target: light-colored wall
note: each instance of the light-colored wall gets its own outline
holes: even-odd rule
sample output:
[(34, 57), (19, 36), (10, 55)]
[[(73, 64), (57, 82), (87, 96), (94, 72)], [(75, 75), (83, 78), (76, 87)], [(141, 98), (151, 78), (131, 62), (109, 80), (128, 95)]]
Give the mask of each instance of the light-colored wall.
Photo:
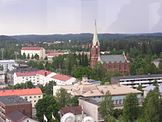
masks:
[(43, 97), (43, 95), (42, 94), (38, 95), (33, 95), (35, 94), (31, 95), (21, 96), (22, 98), (27, 100), (27, 101), (32, 103), (32, 107), (34, 108), (36, 104), (39, 100), (40, 99), (44, 98)]
[(81, 99), (79, 99), (79, 106), (80, 104), (83, 108), (83, 110), (87, 115), (92, 117), (95, 121), (96, 122), (98, 122), (98, 106), (89, 102), (85, 101)]
[(28, 56), (28, 53), (31, 59), (32, 55), (35, 56), (36, 54), (39, 55), (39, 58), (43, 58), (44, 59), (46, 55), (45, 54), (45, 49), (43, 48), (40, 50), (21, 50), (21, 55), (23, 55), (25, 53), (26, 56)]

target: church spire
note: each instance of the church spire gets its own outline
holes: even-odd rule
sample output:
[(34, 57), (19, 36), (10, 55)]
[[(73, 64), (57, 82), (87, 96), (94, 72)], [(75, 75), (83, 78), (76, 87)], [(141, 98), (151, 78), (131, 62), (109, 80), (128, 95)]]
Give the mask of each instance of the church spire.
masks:
[(97, 32), (97, 28), (96, 21), (95, 19), (95, 24), (93, 37), (93, 42), (92, 40), (93, 44), (92, 46), (99, 46), (100, 45), (99, 42)]

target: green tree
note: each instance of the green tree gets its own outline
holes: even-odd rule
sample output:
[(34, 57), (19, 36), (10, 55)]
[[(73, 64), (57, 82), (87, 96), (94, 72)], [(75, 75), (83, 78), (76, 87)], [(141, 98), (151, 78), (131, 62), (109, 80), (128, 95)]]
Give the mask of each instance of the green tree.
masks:
[(28, 53), (27, 58), (28, 59), (30, 59), (30, 55)]
[(72, 94), (66, 93), (68, 92), (64, 89), (62, 88), (56, 93), (56, 97), (59, 104), (59, 108), (65, 107), (67, 105), (77, 105), (78, 103), (78, 102), (77, 98), (74, 98), (70, 95)]
[(99, 106), (99, 114), (100, 112), (102, 119), (103, 117), (105, 121), (106, 120), (110, 117), (112, 117), (113, 113), (113, 104), (111, 95), (108, 91), (105, 95), (105, 96)]
[(26, 55), (27, 54), (23, 53), (22, 58), (25, 59), (26, 59)]
[(73, 76), (80, 79), (84, 76), (85, 76), (89, 77), (91, 73), (91, 69), (88, 67), (82, 67), (80, 66), (76, 68), (73, 68), (72, 73)]
[(158, 94), (157, 90), (152, 90), (154, 91), (150, 91), (147, 95), (144, 102), (144, 113), (145, 121), (150, 122), (159, 122), (160, 114), (160, 112), (159, 107), (160, 109), (159, 102), (159, 92)]
[(39, 58), (40, 58), (38, 54), (35, 54), (34, 58), (37, 60), (39, 60)]
[(56, 82), (54, 81), (49, 81), (49, 83), (44, 86), (41, 87), (41, 88), (44, 94), (45, 93), (47, 95), (53, 95), (53, 86), (57, 85), (56, 84)]
[(160, 111), (159, 109), (159, 113), (160, 119), (159, 117), (159, 122), (162, 122), (162, 98), (160, 98), (159, 103), (159, 107)]
[(59, 116), (58, 115), (58, 110), (59, 110), (57, 101), (56, 101), (55, 97), (51, 96), (47, 95), (49, 96), (44, 96), (43, 99), (41, 99), (37, 102), (35, 107), (36, 109), (36, 115), (39, 121), (39, 122), (43, 122), (43, 115), (45, 115), (47, 117), (48, 121), (51, 120), (52, 116), (52, 112), (53, 114), (57, 120)]
[(124, 101), (123, 116), (125, 121), (128, 122), (135, 122), (136, 118), (137, 120), (139, 109), (138, 103), (138, 99), (136, 95), (137, 94), (133, 94), (131, 93), (127, 95)]

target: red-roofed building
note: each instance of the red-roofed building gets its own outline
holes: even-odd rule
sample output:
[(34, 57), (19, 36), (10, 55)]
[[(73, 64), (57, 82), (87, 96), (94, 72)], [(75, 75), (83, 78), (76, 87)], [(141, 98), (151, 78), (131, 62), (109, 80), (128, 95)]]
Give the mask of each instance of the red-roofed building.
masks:
[(65, 53), (61, 51), (48, 51), (46, 55), (47, 55), (48, 60), (51, 60), (55, 57), (57, 57), (61, 55), (64, 55)]
[(19, 96), (23, 98), (32, 103), (32, 107), (35, 107), (35, 105), (38, 101), (38, 100), (43, 98), (43, 94), (40, 88), (34, 88), (30, 89), (23, 89), (9, 90), (0, 90), (0, 96)]
[(22, 47), (21, 51), (21, 55), (24, 55), (25, 54), (27, 58), (28, 54), (30, 57), (31, 59), (31, 57), (36, 55), (37, 54), (38, 55), (40, 59), (44, 59), (45, 57), (45, 49), (42, 47)]
[(34, 71), (28, 72), (30, 71), (22, 72), (18, 72), (14, 73), (13, 78), (13, 84), (15, 85), (19, 83), (19, 84), (21, 83), (25, 83), (29, 81), (30, 81), (34, 84), (32, 85), (37, 85), (42, 84), (40, 85), (45, 85), (50, 81), (55, 81), (57, 85), (69, 85), (74, 83), (75, 81), (76, 83), (76, 78), (69, 76), (61, 74), (57, 74), (53, 72), (45, 70), (36, 70), (38, 71)]

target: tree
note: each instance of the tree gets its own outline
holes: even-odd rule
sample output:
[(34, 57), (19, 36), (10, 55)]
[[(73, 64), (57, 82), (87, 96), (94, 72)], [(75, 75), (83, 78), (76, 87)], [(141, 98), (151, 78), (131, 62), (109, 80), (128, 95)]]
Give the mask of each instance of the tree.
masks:
[(25, 59), (26, 59), (26, 55), (27, 54), (23, 53), (22, 58)]
[(136, 95), (137, 94), (133, 94), (131, 93), (127, 95), (125, 100), (124, 101), (123, 116), (125, 121), (128, 122), (135, 122), (136, 118), (137, 120), (139, 108), (138, 105), (138, 99)]
[(35, 54), (34, 58), (37, 60), (39, 60), (39, 55), (37, 54)]
[(30, 59), (30, 55), (28, 53), (27, 58), (28, 59)]
[(90, 76), (91, 72), (91, 69), (88, 67), (82, 67), (80, 66), (76, 68), (73, 68), (72, 73), (73, 76), (77, 78), (81, 78), (80, 79), (84, 76), (88, 76), (86, 77)]
[(160, 111), (159, 108), (160, 110), (159, 101), (159, 92), (158, 94), (157, 90), (152, 90), (154, 91), (150, 91), (147, 95), (144, 102), (144, 113), (145, 121), (150, 122), (159, 122), (160, 115)]
[(104, 97), (102, 102), (100, 103), (99, 110), (99, 114), (100, 112), (102, 119), (103, 117), (105, 121), (106, 120), (110, 117), (112, 117), (113, 113), (113, 104), (111, 95), (108, 91), (105, 95), (105, 97)]
[(160, 98), (159, 103), (159, 107), (160, 111), (159, 109), (159, 113), (160, 119), (159, 117), (159, 122), (162, 122), (162, 98)]
[(55, 87), (56, 83), (55, 81), (49, 81), (49, 83), (44, 86), (40, 87), (44, 94), (45, 93), (47, 95), (53, 95), (53, 87), (54, 85)]
[(41, 99), (37, 102), (35, 107), (36, 109), (36, 115), (39, 121), (39, 122), (43, 122), (43, 115), (45, 115), (47, 117), (48, 121), (51, 120), (52, 116), (52, 112), (53, 114), (57, 120), (58, 118), (58, 113), (59, 107), (58, 109), (58, 104), (55, 97), (48, 95), (49, 96), (44, 96), (43, 99)]
[(59, 104), (59, 108), (66, 107), (64, 106), (71, 105), (77, 105), (78, 103), (78, 99), (71, 96), (71, 94), (67, 93), (68, 92), (64, 89), (62, 88), (56, 93), (56, 97)]
[(34, 59), (34, 57), (32, 53), (31, 59)]

